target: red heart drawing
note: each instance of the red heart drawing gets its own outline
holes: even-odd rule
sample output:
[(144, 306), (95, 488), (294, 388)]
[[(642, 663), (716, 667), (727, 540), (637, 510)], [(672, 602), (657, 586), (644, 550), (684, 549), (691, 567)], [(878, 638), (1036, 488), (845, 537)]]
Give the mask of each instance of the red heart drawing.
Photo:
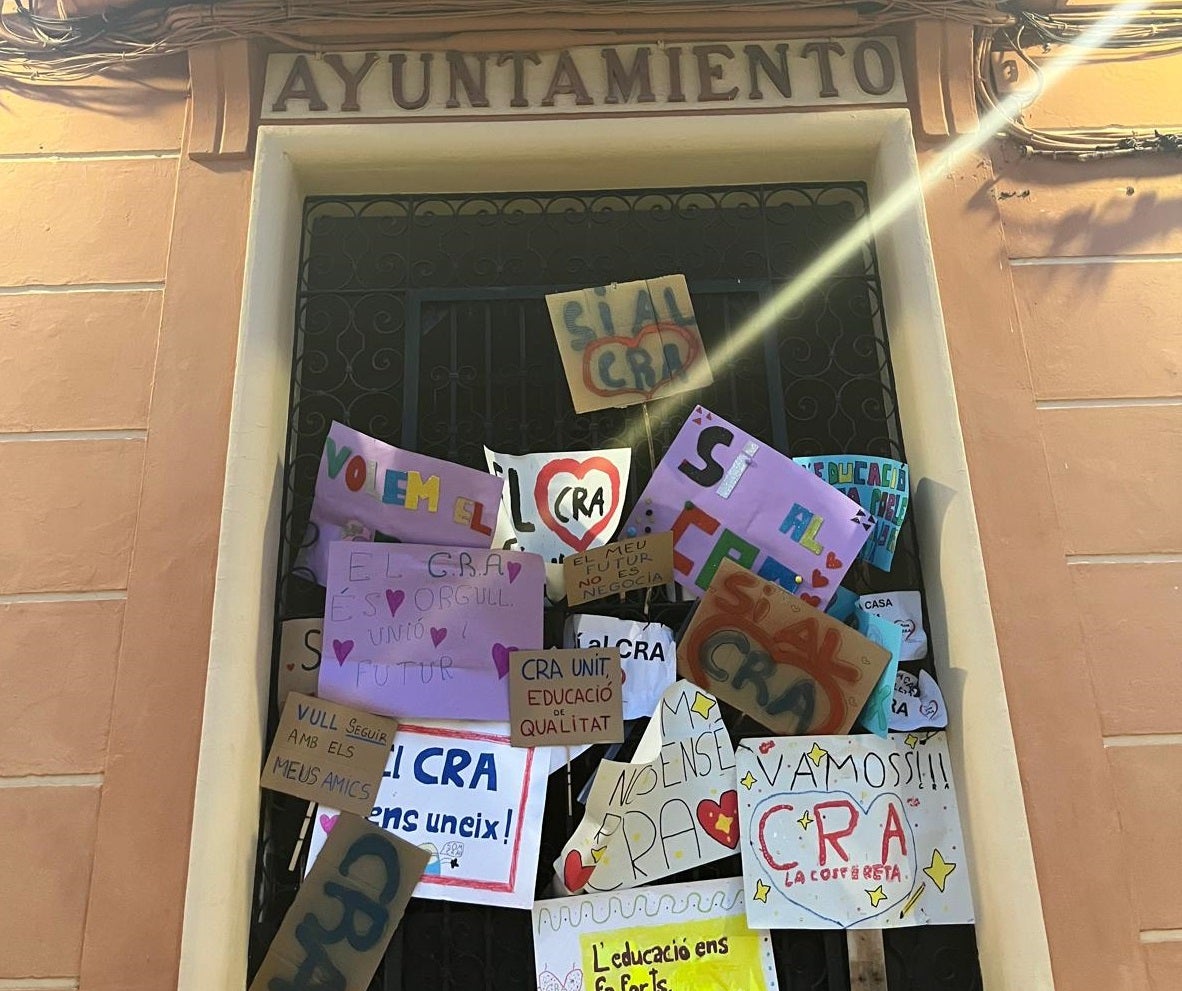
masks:
[(834, 552), (829, 551), (827, 555), (825, 564), (826, 568), (835, 570), (843, 567), (843, 562), (838, 558)]
[(286, 665), (286, 670), (290, 671), (294, 670), (294, 663), (290, 663)]
[(596, 865), (583, 865), (581, 856), (577, 850), (570, 850), (564, 860), (563, 881), (569, 892), (576, 893), (582, 890), (586, 885)]
[[(568, 545), (580, 553), (585, 552), (592, 542), (610, 523), (620, 503), (622, 486), (618, 470), (612, 462), (605, 458), (594, 456), (581, 461), (568, 458), (557, 459), (546, 464), (539, 470), (534, 489), (534, 500), (544, 524)], [(593, 471), (601, 471), (608, 476), (610, 483), (610, 502), (606, 507), (600, 520), (588, 528), (579, 538), (553, 516), (548, 498), (550, 483), (556, 475), (566, 473), (578, 478), (583, 478)]]
[(759, 748), (760, 753), (765, 755), (774, 749), (775, 743), (773, 740), (767, 740), (760, 744), (758, 750)]
[(405, 599), (405, 592), (402, 590), (397, 590), (387, 589), (385, 594), (389, 609), (392, 617), (394, 617), (398, 609)]
[(436, 628), (432, 627), (430, 630), (430, 635), (434, 646), (438, 647), (441, 642), (446, 638), (448, 632), (447, 628)]
[(706, 798), (699, 802), (696, 812), (697, 819), (706, 833), (718, 842), (732, 849), (737, 847), (739, 836), (738, 802), (737, 791), (733, 789), (722, 794), (720, 803)]
[(354, 641), (350, 639), (345, 641), (334, 639), (332, 643), (334, 651), (338, 664), (342, 665), (354, 647)]
[(818, 569), (814, 569), (811, 579), (811, 583), (814, 588), (821, 588), (827, 586), (829, 583), (829, 579)]
[[(623, 394), (639, 394), (649, 399), (666, 387), (673, 377), (673, 373), (655, 381), (651, 390), (625, 387), (602, 388), (593, 382), (590, 370), (601, 366), (595, 353), (603, 348), (642, 349), (645, 338), (656, 334), (658, 349), (655, 355), (657, 368), (666, 363), (661, 360), (665, 348), (671, 343), (684, 353), (680, 354), (682, 372), (690, 368), (696, 360), (700, 351), (698, 339), (687, 329), (677, 324), (660, 322), (646, 325), (633, 337), (616, 336), (599, 338), (586, 346), (583, 352), (583, 383), (588, 390), (600, 396), (615, 396)], [(676, 338), (676, 342), (667, 342), (668, 337)]]
[(821, 597), (807, 593), (801, 593), (799, 598), (811, 605), (818, 608), (820, 607)]

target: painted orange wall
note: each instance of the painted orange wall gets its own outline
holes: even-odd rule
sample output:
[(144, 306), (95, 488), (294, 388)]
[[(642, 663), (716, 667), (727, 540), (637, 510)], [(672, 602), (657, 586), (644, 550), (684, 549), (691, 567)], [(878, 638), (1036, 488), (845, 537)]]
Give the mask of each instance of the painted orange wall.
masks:
[[(7, 250), (0, 255), (0, 502), (11, 511), (0, 548), (0, 879), (22, 897), (0, 899), (0, 985), (92, 991), (158, 991), (175, 985), (249, 194), (249, 164), (194, 162), (186, 153), (187, 72), (183, 59), (158, 64), (133, 83), (95, 83), (61, 93), (0, 87), (0, 169), (6, 193)], [(1182, 640), (1182, 517), (1174, 505), (1182, 464), (1179, 314), (1182, 310), (1182, 183), (1176, 158), (1092, 164), (1011, 161), (1002, 147), (961, 165), (932, 188), (927, 203), (993, 603), (1058, 987), (1072, 991), (1175, 991), (1182, 983), (1182, 907), (1172, 864), (1182, 847), (1182, 689), (1175, 668)], [(1182, 59), (1086, 68), (1038, 104), (1032, 123), (1182, 123), (1176, 95)]]

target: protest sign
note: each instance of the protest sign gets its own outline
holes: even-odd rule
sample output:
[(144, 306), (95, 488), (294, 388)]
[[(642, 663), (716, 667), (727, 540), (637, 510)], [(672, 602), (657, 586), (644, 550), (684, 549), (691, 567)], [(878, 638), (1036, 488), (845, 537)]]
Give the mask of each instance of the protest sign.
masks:
[(567, 555), (603, 545), (613, 537), (621, 518), (631, 465), (631, 449), (622, 448), (577, 452), (536, 453), (517, 456), (497, 453), (485, 448), (489, 471), (507, 480), (499, 510), (493, 546), (539, 554), (546, 562), (559, 563)]
[(514, 746), (523, 747), (621, 742), (624, 738), (622, 707), (620, 653), (614, 647), (570, 650), (515, 651), (510, 654), (509, 686), (511, 739)]
[(864, 612), (858, 612), (858, 629), (867, 639), (888, 651), (890, 658), (877, 680), (858, 717), (859, 724), (879, 737), (886, 738), (890, 727), (892, 700), (903, 640), (903, 629), (887, 620)]
[(796, 462), (841, 491), (875, 518), (875, 528), (859, 554), (860, 558), (885, 571), (890, 570), (898, 537), (909, 503), (909, 470), (906, 464), (892, 459), (864, 456), (827, 455), (810, 458), (797, 457)]
[(613, 647), (618, 650), (621, 658), (623, 687), (623, 719), (628, 720), (651, 716), (663, 694), (676, 678), (676, 646), (673, 631), (662, 624), (631, 621), (605, 616), (574, 614), (567, 619), (564, 634), (564, 645), (569, 648)]
[(630, 405), (710, 385), (713, 381), (684, 276), (669, 276), (549, 295), (546, 299), (576, 413)]
[(573, 606), (610, 595), (673, 582), (673, 534), (664, 532), (625, 540), (567, 558), (563, 561), (566, 596), (569, 605)]
[(676, 682), (665, 693), (630, 762), (601, 761), (587, 799), (585, 816), (555, 863), (555, 889), (561, 893), (606, 891), (644, 884), (733, 854), (738, 844), (737, 794), (735, 790), (734, 751), (716, 699), (685, 680)]
[(866, 612), (889, 620), (900, 626), (903, 632), (903, 646), (900, 660), (921, 660), (927, 656), (928, 643), (922, 620), (922, 601), (919, 591), (895, 591), (884, 593), (874, 593), (858, 597), (856, 607), (859, 612)]
[(743, 911), (743, 878), (729, 878), (535, 902), (532, 914), (537, 991), (779, 991), (770, 935), (766, 930), (749, 930)]
[(824, 610), (875, 524), (872, 516), (835, 489), (787, 457), (698, 405), (672, 442), (625, 524), (625, 533), (670, 530), (674, 536), (675, 580), (694, 596), (709, 587), (719, 563), (728, 557)]
[(744, 740), (738, 751), (743, 869), (748, 925), (771, 928), (887, 928), (931, 924), (972, 923), (973, 912), (964, 847), (945, 736), (938, 733), (925, 736), (814, 736)]
[(318, 472), (309, 524), (313, 531), (313, 541), (301, 551), (297, 566), (310, 572), (317, 582), (324, 585), (328, 564), (328, 547), (335, 540), (375, 541), (384, 535), (404, 542), (433, 543), (486, 548), (490, 547), (504, 480), (464, 466), (394, 447), (334, 421), (326, 438)]
[(333, 804), (347, 811), (365, 815), (370, 811), (397, 726), (397, 721), (292, 692), (288, 697), (260, 781), (262, 787), (314, 801)]
[(770, 582), (765, 581), (728, 558), (720, 563), (713, 581), (682, 634), (678, 648), (678, 672), (775, 731), (787, 735), (812, 732), (848, 733), (890, 658), (890, 653), (855, 631)]
[(278, 989), (367, 988), (403, 915), (417, 877), (422, 873), (428, 854), (348, 813), (337, 816), (336, 824), (315, 865), (301, 885), (248, 991), (274, 991)]
[(917, 675), (900, 669), (895, 680), (889, 729), (902, 731), (923, 728), (941, 729), (948, 725), (948, 714), (940, 688), (934, 678), (924, 670), (920, 670)]
[[(374, 824), (425, 850), (430, 855), (414, 893), (416, 897), (522, 908), (533, 905), (546, 786), (551, 757), (549, 750), (512, 748), (507, 724), (440, 723), (400, 725), (369, 818)], [(337, 821), (337, 809), (321, 805), (317, 810), (310, 838), (309, 864), (314, 860)]]
[(279, 665), (277, 673), (277, 698), (281, 707), (291, 691), (311, 696), (316, 693), (322, 652), (322, 618), (286, 620), (281, 624), (280, 635)]
[(543, 570), (539, 556), (506, 551), (403, 544), (335, 542), (331, 545), (324, 636), (326, 658), (320, 668), (319, 696), (381, 713), (399, 716), (505, 720), (508, 714), (508, 654), (514, 649), (535, 649), (542, 646)]

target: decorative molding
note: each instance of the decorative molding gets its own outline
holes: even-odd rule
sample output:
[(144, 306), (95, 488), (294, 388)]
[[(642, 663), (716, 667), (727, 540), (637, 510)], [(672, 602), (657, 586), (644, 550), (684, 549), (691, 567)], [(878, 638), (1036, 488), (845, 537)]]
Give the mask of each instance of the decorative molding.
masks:
[(911, 65), (912, 77), (908, 82), (915, 130), (925, 138), (938, 139), (974, 132), (979, 121), (974, 82), (975, 63), (973, 26), (962, 21), (924, 19), (914, 22), (904, 48), (904, 60)]
[(189, 157), (198, 161), (239, 160), (252, 157), (264, 68), (264, 60), (256, 43), (245, 39), (235, 39), (195, 47), (188, 52), (191, 84), (191, 119), (187, 145)]

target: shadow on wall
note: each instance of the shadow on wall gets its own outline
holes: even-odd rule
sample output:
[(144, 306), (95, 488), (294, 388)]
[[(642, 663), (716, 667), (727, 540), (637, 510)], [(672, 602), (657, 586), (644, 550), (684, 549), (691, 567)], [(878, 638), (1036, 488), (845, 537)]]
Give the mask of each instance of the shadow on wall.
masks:
[[(170, 99), (185, 100), (189, 86), (187, 54), (179, 54), (165, 57), (146, 63), (111, 70), (101, 75), (66, 84), (33, 84), (10, 78), (0, 78), (0, 128), (17, 113), (28, 113), (28, 106), (22, 101), (36, 101), (88, 112), (113, 116), (130, 117), (142, 113), (145, 102), (156, 103)], [(13, 96), (21, 101), (14, 106)]]

